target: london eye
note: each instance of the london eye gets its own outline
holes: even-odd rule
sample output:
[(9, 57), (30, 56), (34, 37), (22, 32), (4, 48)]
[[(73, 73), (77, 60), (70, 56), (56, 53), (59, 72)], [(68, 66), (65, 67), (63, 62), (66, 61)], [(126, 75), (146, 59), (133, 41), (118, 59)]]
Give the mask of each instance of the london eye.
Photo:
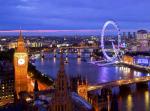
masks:
[[(120, 29), (118, 27), (117, 23), (113, 21), (109, 21), (105, 22), (105, 23), (102, 29), (101, 36), (100, 45), (101, 43), (100, 47), (102, 50), (102, 52), (104, 56), (108, 62), (112, 62), (116, 60), (117, 60), (118, 56), (119, 58), (120, 46), (121, 42)], [(105, 46), (105, 40), (104, 42), (105, 35), (105, 31), (108, 26), (108, 25), (112, 25), (114, 27), (117, 32), (117, 47), (115, 47), (114, 42), (116, 40), (111, 40), (112, 48), (112, 49), (114, 53), (114, 55), (113, 56), (109, 56), (106, 51)]]

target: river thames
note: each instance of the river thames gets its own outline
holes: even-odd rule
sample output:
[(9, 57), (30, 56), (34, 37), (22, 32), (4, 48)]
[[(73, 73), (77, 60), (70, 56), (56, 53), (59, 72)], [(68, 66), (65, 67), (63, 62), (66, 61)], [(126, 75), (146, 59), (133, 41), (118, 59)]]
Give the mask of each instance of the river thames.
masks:
[[(121, 79), (125, 79), (130, 78), (145, 76), (149, 76), (149, 74), (143, 73), (137, 71), (126, 67), (120, 66), (112, 66), (114, 65), (100, 67), (92, 64), (90, 63), (88, 63), (94, 59), (89, 57), (84, 57), (84, 61), (80, 58), (76, 58), (76, 55), (70, 54), (72, 55), (68, 55), (68, 58), (64, 58), (69, 62), (66, 64), (65, 63), (66, 74), (67, 72), (68, 76), (75, 76), (80, 75), (84, 77), (87, 77), (89, 83), (103, 83)], [(134, 86), (133, 91), (129, 93), (117, 93), (118, 101), (118, 107), (119, 111), (150, 111), (150, 86), (148, 82), (148, 87), (146, 88), (140, 89), (136, 89), (136, 86)], [(35, 65), (38, 70), (47, 75), (55, 79), (59, 68), (59, 57), (58, 55), (55, 59), (52, 54), (46, 54), (44, 59), (38, 58), (36, 60)]]

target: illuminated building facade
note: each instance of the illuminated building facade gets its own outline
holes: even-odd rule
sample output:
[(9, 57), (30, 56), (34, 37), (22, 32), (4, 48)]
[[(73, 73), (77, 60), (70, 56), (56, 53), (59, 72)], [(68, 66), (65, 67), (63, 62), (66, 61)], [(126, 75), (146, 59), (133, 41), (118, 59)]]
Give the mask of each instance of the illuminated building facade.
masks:
[(78, 94), (86, 100), (87, 100), (88, 94), (88, 84), (87, 80), (83, 81), (83, 80), (79, 81), (78, 80), (77, 91), (78, 89)]
[(17, 42), (12, 42), (8, 44), (8, 48), (11, 49), (12, 48), (16, 48), (17, 46)]
[(124, 62), (130, 64), (134, 64), (134, 57), (128, 55), (124, 55), (122, 59), (123, 61)]
[(139, 30), (137, 33), (137, 51), (143, 52), (144, 51), (150, 51), (150, 35), (149, 37), (150, 34), (145, 30)]
[(109, 89), (101, 89), (100, 93), (96, 93), (91, 91), (91, 92), (88, 93), (88, 101), (91, 103), (95, 110), (93, 111), (112, 111), (110, 109), (111, 105), (110, 107), (111, 103), (111, 90)]
[(4, 61), (0, 61), (0, 106), (10, 103), (14, 101), (14, 80), (13, 71), (11, 63)]
[(150, 57), (148, 56), (139, 56), (141, 55), (137, 56), (124, 55), (122, 59), (123, 61), (124, 62), (128, 64), (134, 64), (148, 67), (150, 66)]
[(17, 94), (22, 91), (28, 91), (28, 84), (26, 83), (28, 83), (27, 76), (28, 71), (27, 73), (28, 65), (28, 57), (27, 48), (26, 50), (24, 40), (21, 33), (20, 31), (20, 33), (17, 44), (17, 48), (14, 55), (14, 62), (15, 78), (15, 90)]
[(43, 43), (41, 42), (33, 42), (28, 40), (27, 43), (28, 47), (36, 47), (36, 48), (44, 46), (43, 45)]
[(135, 64), (143, 66), (150, 66), (150, 56), (137, 56), (133, 58), (135, 59), (134, 60)]
[(7, 103), (13, 102), (14, 94), (14, 83), (13, 85), (14, 82), (13, 77), (8, 75), (6, 76), (8, 77), (4, 76), (0, 76), (1, 77), (0, 82), (1, 82), (0, 85), (0, 106), (5, 105)]

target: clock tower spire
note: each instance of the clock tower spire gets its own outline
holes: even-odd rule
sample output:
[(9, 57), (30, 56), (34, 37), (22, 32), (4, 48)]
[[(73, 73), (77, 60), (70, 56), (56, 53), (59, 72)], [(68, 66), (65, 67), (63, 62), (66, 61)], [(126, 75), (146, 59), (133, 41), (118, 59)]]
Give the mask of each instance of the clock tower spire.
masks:
[(15, 51), (14, 57), (14, 61), (15, 77), (15, 90), (17, 94), (17, 96), (19, 92), (24, 91), (28, 91), (28, 83), (27, 76), (28, 70), (27, 72), (28, 66), (28, 55), (25, 45), (24, 39), (23, 39), (21, 30), (20, 29), (19, 39), (18, 37), (17, 45), (17, 49)]
[(26, 50), (24, 40), (22, 36), (22, 33), (20, 29), (19, 39), (18, 37), (17, 46), (17, 50), (15, 51), (20, 52), (26, 52)]

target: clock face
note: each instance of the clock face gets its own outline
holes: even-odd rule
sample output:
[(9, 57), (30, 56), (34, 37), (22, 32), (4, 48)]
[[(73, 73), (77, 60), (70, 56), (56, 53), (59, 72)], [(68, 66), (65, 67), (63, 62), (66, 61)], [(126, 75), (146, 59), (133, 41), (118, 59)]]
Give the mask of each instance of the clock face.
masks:
[(19, 65), (23, 65), (25, 62), (25, 60), (21, 58), (22, 59), (18, 59), (18, 63)]

